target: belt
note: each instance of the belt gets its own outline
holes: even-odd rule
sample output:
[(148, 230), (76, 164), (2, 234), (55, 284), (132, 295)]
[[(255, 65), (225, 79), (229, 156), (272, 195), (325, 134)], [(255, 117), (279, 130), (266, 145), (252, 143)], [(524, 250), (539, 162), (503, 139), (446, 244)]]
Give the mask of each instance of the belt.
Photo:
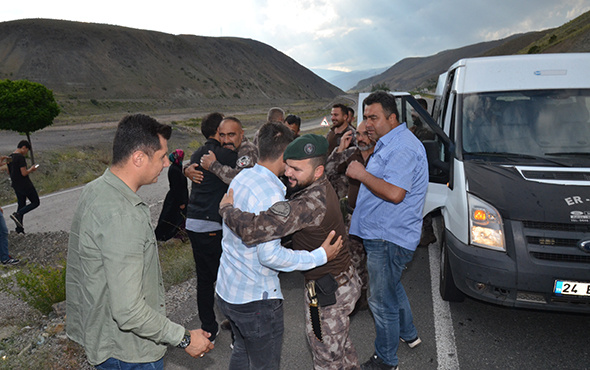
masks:
[(350, 263), (349, 267), (338, 275), (334, 277), (337, 282), (338, 282), (339, 286), (342, 286), (349, 282), (351, 278), (353, 275), (353, 271), (354, 267)]
[[(341, 286), (349, 282), (354, 273), (354, 268), (352, 264), (348, 264), (350, 265), (344, 270), (336, 276), (333, 276), (337, 283), (338, 281), (339, 286)], [(305, 279), (306, 284), (311, 281), (315, 281), (315, 279)]]

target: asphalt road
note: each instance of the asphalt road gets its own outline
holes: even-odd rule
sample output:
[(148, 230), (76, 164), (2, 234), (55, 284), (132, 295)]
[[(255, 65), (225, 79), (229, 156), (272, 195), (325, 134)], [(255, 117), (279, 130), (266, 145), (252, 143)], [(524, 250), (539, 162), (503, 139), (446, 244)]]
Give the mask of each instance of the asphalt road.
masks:
[[(439, 246), (436, 242), (427, 248), (419, 248), (403, 277), (403, 282), (411, 302), (415, 324), (424, 343), (412, 350), (401, 343), (398, 353), (402, 369), (590, 369), (590, 315), (560, 313), (506, 308), (468, 299), (461, 303), (442, 302), (438, 293), (438, 256)], [(311, 369), (311, 355), (307, 347), (303, 328), (302, 277), (300, 272), (281, 274), (282, 289), (285, 296), (285, 335), (282, 354), (282, 369)], [(40, 207), (24, 217), (27, 232), (43, 232), (69, 229), (81, 187), (42, 196)], [(226, 369), (228, 365), (230, 336), (228, 332), (222, 332), (213, 351), (201, 359), (192, 359), (179, 349), (170, 349), (165, 358), (166, 370), (187, 369)], [(350, 335), (361, 360), (366, 360), (373, 353), (374, 327), (369, 311), (362, 311), (352, 318)], [(157, 219), (168, 185), (164, 170), (157, 184), (142, 187), (138, 193), (150, 205), (153, 222)], [(194, 296), (171, 318), (192, 328), (199, 327)], [(7, 225), (12, 229), (14, 224), (8, 217), (15, 209), (15, 204), (3, 206)]]

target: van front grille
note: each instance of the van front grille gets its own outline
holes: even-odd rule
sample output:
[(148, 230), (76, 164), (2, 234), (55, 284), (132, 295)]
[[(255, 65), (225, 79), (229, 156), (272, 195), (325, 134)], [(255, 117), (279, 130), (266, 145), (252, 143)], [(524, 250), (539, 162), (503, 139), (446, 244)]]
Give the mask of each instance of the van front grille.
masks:
[(522, 221), (523, 231), (527, 245), (527, 249), (531, 257), (538, 260), (590, 264), (590, 254), (579, 249), (577, 245), (579, 241), (590, 238), (590, 225), (582, 224), (571, 224), (540, 222)]

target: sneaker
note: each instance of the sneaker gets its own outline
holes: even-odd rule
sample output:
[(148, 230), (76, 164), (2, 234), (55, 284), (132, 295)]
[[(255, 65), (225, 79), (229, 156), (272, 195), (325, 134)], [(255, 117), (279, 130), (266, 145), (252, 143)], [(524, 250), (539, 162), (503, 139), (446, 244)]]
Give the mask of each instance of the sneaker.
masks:
[(375, 354), (370, 358), (370, 359), (361, 365), (361, 370), (399, 370), (399, 366), (398, 365), (392, 366), (389, 365), (384, 363), (382, 359), (380, 358)]
[(17, 265), (20, 261), (20, 260), (10, 257), (8, 258), (10, 259), (0, 262), (4, 265)]
[(405, 340), (402, 338), (400, 338), (400, 340), (408, 345), (412, 349), (419, 345), (421, 343), (421, 339), (418, 337), (415, 338), (411, 340)]
[(16, 213), (11, 214), (10, 218), (14, 221), (18, 229), (19, 228), (23, 228), (22, 220), (22, 216), (15, 212)]

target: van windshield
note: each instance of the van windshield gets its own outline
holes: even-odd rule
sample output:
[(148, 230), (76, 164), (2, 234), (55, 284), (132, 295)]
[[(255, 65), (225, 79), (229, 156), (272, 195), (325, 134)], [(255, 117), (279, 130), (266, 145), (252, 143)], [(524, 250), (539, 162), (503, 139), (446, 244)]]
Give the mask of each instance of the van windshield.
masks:
[(590, 157), (590, 89), (577, 90), (541, 90), (498, 92), (466, 94), (459, 97), (459, 112), (461, 116), (457, 122), (462, 122), (460, 134), (463, 154), (508, 154), (536, 157), (577, 156)]

